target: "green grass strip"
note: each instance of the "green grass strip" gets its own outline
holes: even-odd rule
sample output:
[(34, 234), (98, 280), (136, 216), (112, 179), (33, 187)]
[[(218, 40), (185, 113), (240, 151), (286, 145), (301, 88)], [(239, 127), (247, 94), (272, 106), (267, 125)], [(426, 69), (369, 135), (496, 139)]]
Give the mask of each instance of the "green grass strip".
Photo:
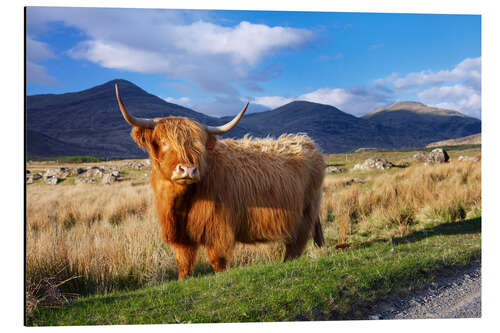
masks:
[(360, 319), (377, 302), (388, 297), (402, 296), (423, 287), (440, 275), (446, 274), (479, 258), (481, 254), (481, 218), (441, 224), (386, 243), (334, 253), (317, 259), (303, 258), (285, 263), (265, 264), (236, 268), (220, 274), (209, 274), (180, 281), (169, 282), (156, 287), (141, 289), (131, 292), (119, 292), (103, 295), (80, 298), (70, 305), (59, 308), (38, 308), (30, 325), (76, 325), (235, 322)]

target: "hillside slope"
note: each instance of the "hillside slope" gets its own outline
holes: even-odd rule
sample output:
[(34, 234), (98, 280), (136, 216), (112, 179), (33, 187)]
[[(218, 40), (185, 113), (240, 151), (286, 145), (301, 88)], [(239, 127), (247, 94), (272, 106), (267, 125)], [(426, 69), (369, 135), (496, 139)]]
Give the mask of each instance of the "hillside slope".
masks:
[(398, 102), (388, 107), (376, 109), (361, 118), (391, 128), (394, 135), (403, 138), (404, 145), (410, 147), (422, 147), (432, 142), (463, 137), (481, 132), (481, 121), (475, 118), (469, 117), (456, 111), (441, 109), (427, 106), (421, 103), (415, 102)]
[(474, 144), (481, 144), (481, 133), (477, 134), (476, 134), (464, 137), (453, 139), (435, 142), (431, 143), (426, 146), (428, 148), (434, 147), (451, 146), (461, 145)]

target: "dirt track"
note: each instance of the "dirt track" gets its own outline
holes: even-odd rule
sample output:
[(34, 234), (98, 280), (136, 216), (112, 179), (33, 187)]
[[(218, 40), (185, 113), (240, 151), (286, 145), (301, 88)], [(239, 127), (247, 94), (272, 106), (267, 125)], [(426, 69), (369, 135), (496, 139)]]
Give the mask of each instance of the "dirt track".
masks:
[(481, 262), (475, 262), (466, 269), (459, 272), (450, 277), (442, 278), (431, 284), (428, 289), (418, 292), (411, 296), (389, 304), (380, 305), (367, 319), (415, 319), (438, 318), (481, 318)]

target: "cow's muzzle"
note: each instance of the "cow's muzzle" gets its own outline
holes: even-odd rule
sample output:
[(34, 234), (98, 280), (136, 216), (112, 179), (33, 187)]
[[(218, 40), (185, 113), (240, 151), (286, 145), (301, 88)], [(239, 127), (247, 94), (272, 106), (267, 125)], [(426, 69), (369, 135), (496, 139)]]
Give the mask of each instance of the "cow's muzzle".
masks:
[(189, 167), (184, 165), (178, 164), (174, 170), (171, 179), (176, 182), (182, 184), (189, 184), (194, 183), (200, 181), (200, 176), (199, 169), (196, 167)]

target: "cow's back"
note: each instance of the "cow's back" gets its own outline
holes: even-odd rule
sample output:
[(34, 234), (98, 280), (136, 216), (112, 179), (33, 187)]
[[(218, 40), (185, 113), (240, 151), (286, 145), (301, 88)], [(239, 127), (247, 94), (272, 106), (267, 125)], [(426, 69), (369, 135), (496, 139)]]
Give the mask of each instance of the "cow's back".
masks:
[(254, 139), (247, 137), (240, 140), (227, 139), (219, 141), (208, 160), (207, 174), (203, 178), (197, 191), (198, 195), (191, 208), (190, 219), (191, 228), (202, 242), (215, 242), (223, 234), (234, 234), (237, 241), (250, 243), (283, 239), (293, 236), (303, 216), (306, 206), (310, 205), (312, 200), (319, 200), (325, 165), (322, 154), (318, 151), (313, 141), (306, 135), (287, 134), (275, 139), (270, 138)]

